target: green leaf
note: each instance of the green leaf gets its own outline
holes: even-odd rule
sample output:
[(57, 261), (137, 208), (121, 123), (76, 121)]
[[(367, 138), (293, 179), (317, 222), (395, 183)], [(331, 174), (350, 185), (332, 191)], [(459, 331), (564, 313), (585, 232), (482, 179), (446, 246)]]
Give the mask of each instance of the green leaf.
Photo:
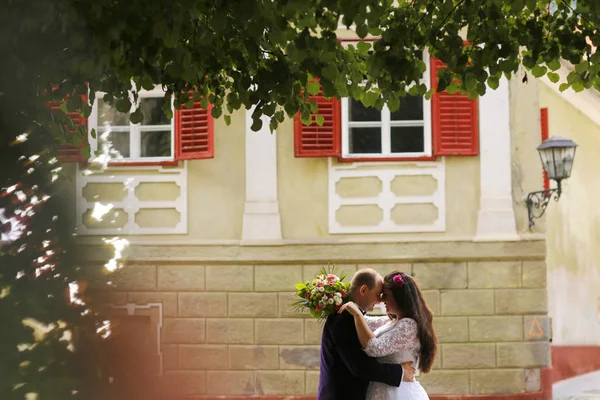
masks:
[(459, 83), (455, 81), (454, 81), (450, 83), (446, 88), (447, 93), (451, 94), (455, 94), (456, 93), (460, 90)]
[(316, 123), (320, 126), (322, 126), (323, 125), (325, 120), (323, 116), (321, 115), (317, 115), (315, 118)]
[(579, 63), (575, 66), (575, 70), (578, 74), (582, 74), (588, 70), (589, 65), (587, 61)]
[(337, 67), (333, 64), (327, 64), (322, 70), (322, 72), (323, 78), (327, 78), (326, 79), (331, 81), (335, 81), (337, 77), (339, 72)]
[(224, 118), (224, 120), (227, 126), (229, 126), (231, 123), (231, 115), (228, 114), (223, 116)]
[(411, 96), (415, 96), (419, 95), (419, 87), (415, 85), (414, 85), (409, 88), (408, 93)]
[(428, 90), (425, 95), (425, 99), (427, 100), (431, 100), (432, 97), (435, 92), (436, 91), (432, 88)]
[(361, 53), (366, 55), (371, 48), (371, 44), (370, 42), (360, 41), (357, 44), (357, 50)]
[(92, 128), (90, 132), (91, 137), (94, 139), (98, 138), (97, 137), (96, 130), (95, 128)]
[(398, 99), (390, 99), (387, 103), (388, 109), (389, 107), (390, 112), (394, 112), (398, 110), (400, 106), (400, 100)]
[(275, 117), (279, 123), (281, 123), (285, 121), (285, 114), (284, 112), (280, 110), (275, 113)]
[(139, 108), (130, 114), (130, 121), (134, 124), (138, 124), (142, 122), (142, 117), (143, 119), (141, 107)]
[(356, 33), (361, 39), (366, 37), (368, 34), (368, 26), (364, 24), (361, 24), (356, 27)]
[(216, 119), (218, 119), (222, 114), (222, 109), (221, 107), (213, 106), (211, 112), (212, 117)]
[(559, 60), (558, 59), (554, 59), (549, 63), (547, 64), (548, 68), (552, 71), (556, 71), (561, 68), (561, 65)]
[(80, 149), (81, 153), (85, 160), (86, 159), (90, 159), (91, 157), (91, 150), (88, 142)]
[(490, 76), (487, 80), (487, 83), (490, 88), (494, 90), (498, 88), (499, 86), (499, 80), (498, 78), (494, 76)]
[(122, 98), (124, 99), (119, 99), (116, 104), (117, 111), (124, 113), (125, 113), (129, 112), (131, 108), (131, 104), (129, 99), (127, 98)]
[(114, 100), (112, 93), (106, 93), (103, 97), (103, 101), (108, 104), (112, 104)]
[(531, 70), (532, 73), (534, 77), (539, 78), (545, 75), (547, 71), (547, 69), (545, 66), (539, 65), (535, 65)]
[(368, 92), (366, 93), (365, 93), (362, 99), (362, 103), (363, 103), (365, 107), (372, 107), (375, 103), (379, 97), (376, 93), (372, 92)]
[(585, 86), (583, 82), (581, 81), (577, 81), (579, 82), (576, 82), (571, 86), (574, 91), (578, 93), (584, 90), (585, 88)]
[(209, 103), (207, 97), (208, 96), (203, 96), (200, 101), (200, 105), (202, 109), (208, 109)]
[(311, 81), (307, 83), (307, 90), (309, 93), (310, 94), (314, 96), (318, 95), (318, 94), (320, 90), (320, 83), (316, 81)]
[(301, 290), (306, 288), (306, 285), (302, 283), (299, 283), (295, 285), (295, 287), (297, 290)]
[(548, 75), (548, 78), (551, 82), (556, 83), (560, 80), (560, 75), (554, 72), (548, 72), (547, 77)]
[(144, 75), (141, 80), (141, 84), (143, 89), (146, 90), (153, 90), (154, 88), (154, 84), (152, 80), (149, 75)]
[(566, 90), (570, 87), (570, 84), (568, 83), (562, 83), (559, 87), (559, 91), (562, 92), (564, 92)]
[(253, 122), (251, 126), (251, 130), (255, 132), (259, 131), (262, 127), (263, 123), (261, 119), (259, 118), (253, 118)]

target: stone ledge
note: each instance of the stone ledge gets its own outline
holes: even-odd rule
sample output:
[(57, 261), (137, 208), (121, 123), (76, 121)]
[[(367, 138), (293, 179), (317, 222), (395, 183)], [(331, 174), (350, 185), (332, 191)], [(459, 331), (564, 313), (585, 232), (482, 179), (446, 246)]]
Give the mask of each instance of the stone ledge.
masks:
[[(498, 260), (543, 260), (545, 256), (545, 241), (538, 239), (517, 241), (477, 242), (464, 240), (460, 241), (382, 242), (370, 242), (344, 243), (336, 242), (312, 244), (293, 244), (249, 246), (218, 244), (213, 245), (201, 244), (133, 244), (123, 252), (125, 260), (139, 262), (159, 262), (163, 264), (191, 264), (221, 263), (250, 264), (258, 262), (265, 264), (286, 262), (293, 263), (327, 263), (333, 261), (342, 264), (346, 262), (412, 262)], [(80, 253), (86, 262), (104, 262), (113, 256), (110, 248), (103, 245), (94, 245), (87, 241), (81, 244), (87, 249)]]

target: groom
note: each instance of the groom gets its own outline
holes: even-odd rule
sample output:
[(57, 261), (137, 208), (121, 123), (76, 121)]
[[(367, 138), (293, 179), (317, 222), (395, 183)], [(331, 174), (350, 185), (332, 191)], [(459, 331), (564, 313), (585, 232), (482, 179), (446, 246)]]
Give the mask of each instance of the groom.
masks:
[[(333, 314), (328, 317), (323, 331), (321, 345), (320, 379), (317, 400), (365, 400), (369, 381), (375, 381), (398, 387), (402, 381), (414, 381), (415, 369), (411, 362), (400, 364), (381, 364), (375, 359), (367, 356), (360, 344), (352, 315), (346, 311), (341, 314)], [(380, 297), (383, 290), (383, 280), (379, 273), (371, 269), (361, 269), (352, 278), (350, 292), (352, 299), (363, 311), (371, 311), (374, 305), (380, 301)]]

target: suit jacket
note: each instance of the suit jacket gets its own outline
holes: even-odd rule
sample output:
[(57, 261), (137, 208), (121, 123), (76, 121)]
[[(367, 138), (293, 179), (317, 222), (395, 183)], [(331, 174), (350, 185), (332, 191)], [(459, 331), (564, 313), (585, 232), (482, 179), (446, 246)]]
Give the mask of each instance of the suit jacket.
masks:
[(346, 311), (341, 314), (333, 314), (329, 316), (324, 327), (322, 336), (319, 386), (317, 400), (365, 400), (369, 381), (375, 381), (398, 387), (401, 383), (403, 372), (400, 364), (381, 364), (374, 358), (368, 357), (361, 347), (356, 330), (353, 316)]

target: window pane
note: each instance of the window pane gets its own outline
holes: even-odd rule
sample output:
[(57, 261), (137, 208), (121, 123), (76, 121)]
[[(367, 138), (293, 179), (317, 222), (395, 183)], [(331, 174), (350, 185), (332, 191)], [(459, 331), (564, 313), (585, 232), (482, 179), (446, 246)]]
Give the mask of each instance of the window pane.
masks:
[(162, 110), (162, 107), (166, 100), (162, 97), (160, 98), (140, 98), (140, 105), (143, 114), (142, 125), (170, 125), (171, 121), (167, 117)]
[(424, 152), (424, 127), (391, 127), (391, 149), (392, 153), (417, 153)]
[(122, 113), (117, 110), (114, 104), (112, 106), (104, 102), (104, 100), (100, 98), (101, 99), (97, 99), (98, 107), (98, 126), (129, 126), (130, 123), (129, 118), (129, 113)]
[(408, 96), (401, 99), (399, 109), (391, 114), (391, 120), (394, 121), (419, 120), (423, 120), (423, 96)]
[(349, 151), (351, 154), (372, 153), (381, 153), (382, 149), (381, 144), (381, 128), (349, 128)]
[(171, 157), (171, 130), (166, 131), (141, 132), (141, 157)]
[(374, 108), (370, 107), (366, 107), (359, 101), (353, 99), (349, 99), (349, 121), (381, 121), (381, 112)]
[(102, 149), (105, 143), (109, 145), (109, 154), (111, 158), (130, 158), (130, 137), (129, 132), (112, 132), (108, 133), (99, 133), (100, 141), (100, 149)]

